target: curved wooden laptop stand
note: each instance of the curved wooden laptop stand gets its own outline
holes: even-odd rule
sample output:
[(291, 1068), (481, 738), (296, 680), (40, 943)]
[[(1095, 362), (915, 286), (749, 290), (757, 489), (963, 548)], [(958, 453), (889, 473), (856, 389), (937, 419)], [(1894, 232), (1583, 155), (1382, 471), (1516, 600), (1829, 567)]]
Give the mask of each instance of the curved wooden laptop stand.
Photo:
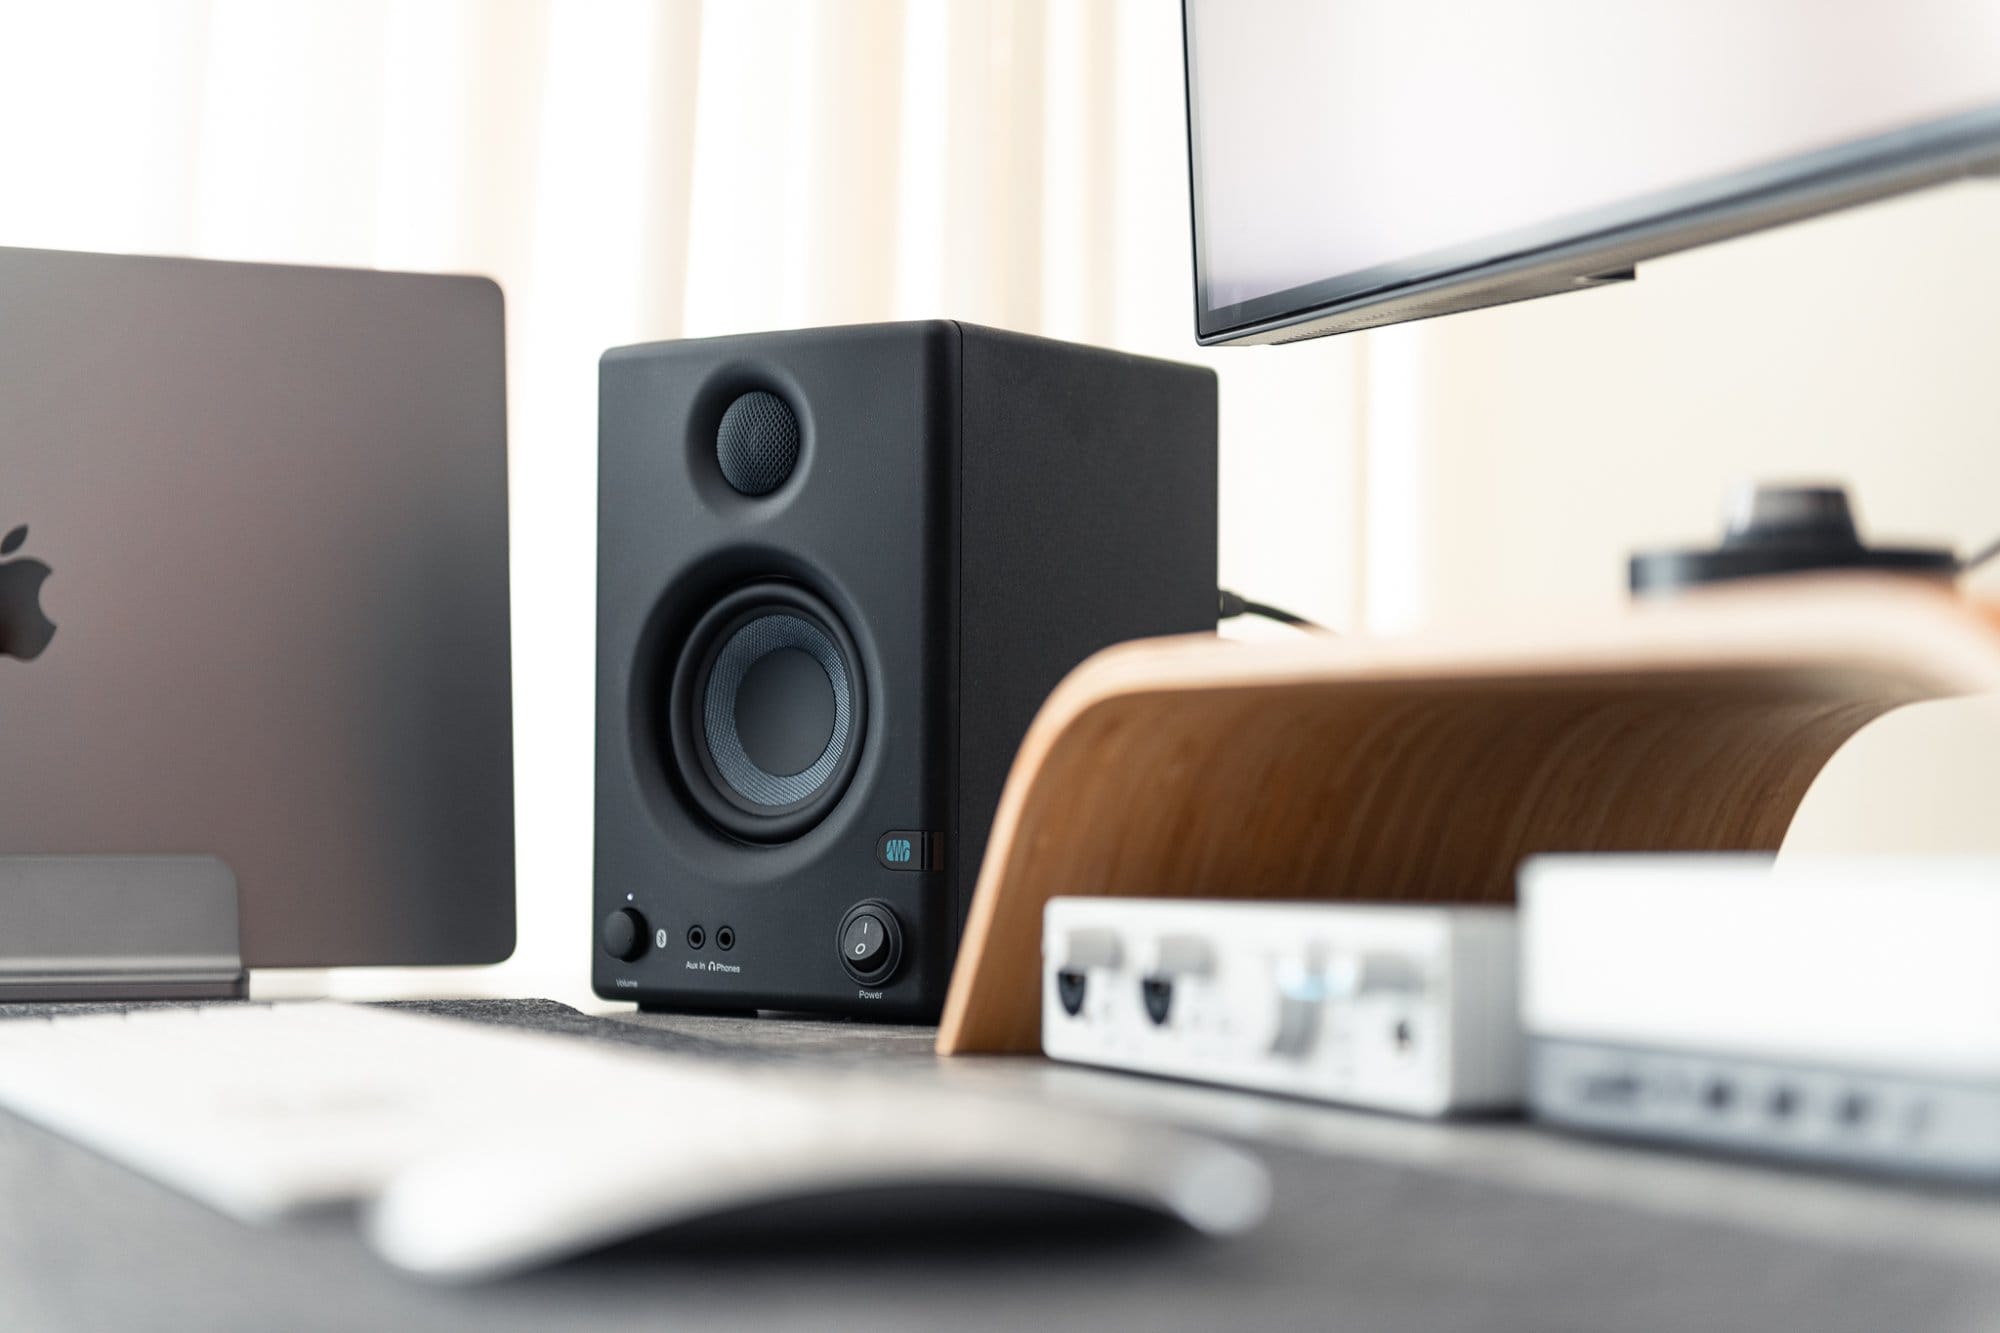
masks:
[(1776, 849), (1801, 798), (1827, 758), (1865, 723), (1906, 702), (2000, 689), (2000, 615), (1913, 581), (1831, 577), (1696, 594), (1585, 626), (1373, 641), (1320, 637), (1252, 646), (1201, 636), (1123, 644), (1084, 663), (1050, 697), (1023, 742), (999, 805), (937, 1041), (940, 1054), (1038, 1050), (1042, 907), (1055, 895), (1511, 902), (1517, 864), (1537, 851)]

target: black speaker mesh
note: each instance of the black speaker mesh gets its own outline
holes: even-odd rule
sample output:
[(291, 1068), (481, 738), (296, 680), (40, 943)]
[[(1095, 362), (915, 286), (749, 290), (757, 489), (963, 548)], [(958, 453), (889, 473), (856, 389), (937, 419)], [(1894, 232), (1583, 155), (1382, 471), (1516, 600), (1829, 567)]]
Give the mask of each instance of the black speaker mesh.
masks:
[(717, 434), (717, 460), (725, 478), (734, 489), (746, 495), (761, 496), (774, 490), (790, 476), (798, 458), (800, 435), (795, 415), (782, 399), (766, 391), (752, 391), (739, 396), (724, 413)]

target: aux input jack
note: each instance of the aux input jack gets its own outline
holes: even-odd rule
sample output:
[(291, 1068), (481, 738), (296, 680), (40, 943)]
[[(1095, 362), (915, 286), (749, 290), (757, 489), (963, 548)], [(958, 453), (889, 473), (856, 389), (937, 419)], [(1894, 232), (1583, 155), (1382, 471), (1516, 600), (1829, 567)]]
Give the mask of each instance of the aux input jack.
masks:
[(697, 924), (689, 927), (686, 934), (686, 943), (690, 949), (699, 950), (703, 948), (706, 942), (706, 935), (703, 927)]

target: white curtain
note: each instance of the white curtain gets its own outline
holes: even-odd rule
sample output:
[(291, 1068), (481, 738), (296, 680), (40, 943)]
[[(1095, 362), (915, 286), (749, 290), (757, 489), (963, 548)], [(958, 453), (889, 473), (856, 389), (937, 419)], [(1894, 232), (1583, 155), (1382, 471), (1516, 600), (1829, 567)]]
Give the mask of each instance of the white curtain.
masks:
[(1214, 364), (1222, 374), (1224, 582), (1339, 624), (1358, 616), (1357, 435), (1365, 410), (1358, 341), (1203, 353), (1193, 343), (1178, 4), (1169, 0), (0, 0), (0, 244), (488, 273), (507, 291), (510, 357), (522, 937), (509, 984), (572, 994), (583, 987), (589, 875), (595, 359), (626, 342), (851, 321), (946, 316)]

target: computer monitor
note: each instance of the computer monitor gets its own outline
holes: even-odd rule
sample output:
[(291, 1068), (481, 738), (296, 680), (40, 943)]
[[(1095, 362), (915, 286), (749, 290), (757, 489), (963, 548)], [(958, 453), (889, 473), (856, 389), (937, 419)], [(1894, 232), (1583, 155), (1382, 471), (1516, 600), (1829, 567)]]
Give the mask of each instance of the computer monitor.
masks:
[(1284, 342), (1588, 287), (1630, 275), (1639, 260), (2000, 165), (2000, 6), (1986, 0), (1323, 0), (1183, 0), (1198, 336), (1201, 343)]
[(215, 855), (235, 873), (243, 962), (251, 967), (495, 962), (512, 953), (515, 924), (504, 335), (501, 294), (487, 279), (0, 249), (0, 857)]

